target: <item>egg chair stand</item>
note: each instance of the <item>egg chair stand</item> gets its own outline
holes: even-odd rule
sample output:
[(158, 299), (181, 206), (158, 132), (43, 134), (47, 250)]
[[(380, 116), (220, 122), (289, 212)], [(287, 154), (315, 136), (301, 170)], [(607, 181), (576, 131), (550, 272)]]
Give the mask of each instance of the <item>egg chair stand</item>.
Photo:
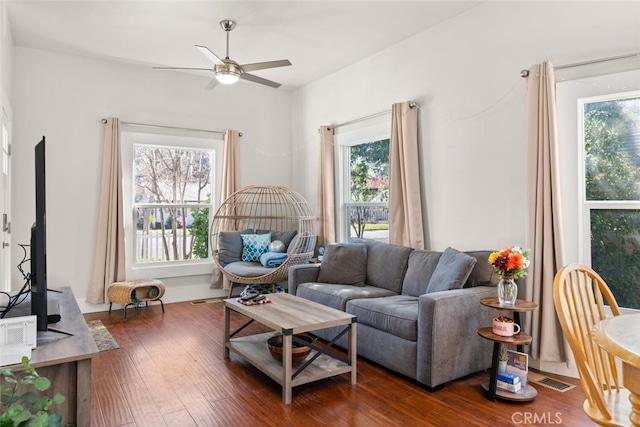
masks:
[[(231, 297), (234, 284), (255, 285), (275, 285), (288, 279), (289, 266), (308, 263), (314, 255), (317, 235), (317, 220), (306, 200), (296, 192), (285, 187), (277, 186), (248, 186), (229, 196), (222, 204), (213, 217), (210, 229), (210, 246), (213, 259), (217, 266), (230, 283), (229, 297)], [(273, 267), (268, 267), (255, 260), (243, 260), (244, 239), (250, 234), (271, 234), (271, 241), (278, 240), (283, 242), (287, 255), (280, 265)]]

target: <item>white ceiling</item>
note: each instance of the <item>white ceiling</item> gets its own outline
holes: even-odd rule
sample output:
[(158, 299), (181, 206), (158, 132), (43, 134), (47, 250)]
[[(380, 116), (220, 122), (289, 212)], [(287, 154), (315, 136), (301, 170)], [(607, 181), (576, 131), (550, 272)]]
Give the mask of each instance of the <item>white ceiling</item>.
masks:
[(77, 55), (83, 55), (150, 66), (207, 67), (212, 64), (193, 46), (199, 44), (207, 46), (220, 57), (225, 57), (225, 34), (218, 22), (224, 19), (234, 19), (238, 25), (230, 34), (230, 57), (241, 64), (288, 58), (294, 66), (253, 72), (257, 75), (283, 84), (282, 89), (292, 90), (339, 70), (471, 8), (482, 2), (449, 0), (379, 1), (268, 1), (214, 1), (210, 0), (190, 1), (115, 1), (5, 0), (13, 39), (15, 45)]

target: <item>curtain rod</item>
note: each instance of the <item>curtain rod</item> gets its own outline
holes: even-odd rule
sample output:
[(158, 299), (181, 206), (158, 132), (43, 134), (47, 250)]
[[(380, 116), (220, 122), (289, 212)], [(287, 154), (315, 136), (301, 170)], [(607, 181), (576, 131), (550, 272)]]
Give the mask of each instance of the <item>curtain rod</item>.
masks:
[[(554, 70), (558, 70), (570, 68), (578, 67), (600, 63), (618, 60), (631, 58), (640, 57), (640, 52), (634, 52), (636, 53), (626, 54), (603, 58), (596, 59), (556, 66), (554, 66)], [(529, 70), (523, 69), (520, 73), (521, 77), (529, 77)]]
[[(334, 129), (351, 124), (356, 123), (367, 120), (384, 115), (391, 113), (391, 109), (387, 110), (376, 113), (363, 117), (355, 119), (335, 125), (333, 127)], [(410, 102), (409, 105), (410, 108), (414, 108), (418, 105), (414, 102)]]
[[(220, 134), (224, 135), (224, 131), (207, 130), (190, 128), (159, 125), (148, 124), (129, 122), (121, 122), (122, 125), (126, 125), (144, 127), (162, 129), (183, 130), (209, 133)], [(106, 124), (107, 122), (106, 118), (101, 119), (101, 123)], [(240, 131), (239, 136), (244, 136)]]

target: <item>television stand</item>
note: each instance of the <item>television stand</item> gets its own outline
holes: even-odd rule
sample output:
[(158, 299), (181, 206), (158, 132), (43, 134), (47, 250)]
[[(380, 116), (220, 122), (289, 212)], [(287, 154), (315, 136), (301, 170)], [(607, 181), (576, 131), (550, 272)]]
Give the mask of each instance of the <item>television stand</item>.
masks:
[[(61, 287), (62, 293), (56, 296), (59, 303), (61, 318), (58, 327), (69, 332), (71, 336), (67, 337), (42, 331), (37, 333), (37, 348), (32, 351), (31, 364), (37, 371), (39, 375), (52, 379), (52, 389), (66, 397), (59, 410), (65, 423), (72, 424), (78, 427), (91, 427), (91, 382), (92, 358), (98, 355), (97, 347), (70, 287)], [(21, 364), (10, 365), (16, 372), (24, 369)], [(69, 334), (56, 330), (65, 335)]]

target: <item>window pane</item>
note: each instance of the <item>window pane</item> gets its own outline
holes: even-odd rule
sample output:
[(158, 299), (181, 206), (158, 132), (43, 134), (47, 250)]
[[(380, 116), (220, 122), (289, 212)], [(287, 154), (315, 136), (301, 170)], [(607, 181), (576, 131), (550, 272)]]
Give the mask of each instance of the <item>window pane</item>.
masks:
[(136, 208), (136, 262), (141, 263), (148, 263), (196, 259), (206, 259), (208, 255), (208, 226), (209, 208), (199, 208), (169, 207), (163, 208), (155, 207), (153, 208)]
[(388, 243), (389, 241), (388, 207), (374, 206), (370, 207), (366, 206), (349, 206), (350, 237), (356, 237), (370, 239)]
[(352, 146), (350, 150), (350, 202), (388, 202), (389, 158), (389, 139)]
[(640, 210), (592, 209), (591, 214), (591, 263), (594, 270), (599, 273), (611, 289), (619, 306), (630, 308), (640, 309), (640, 288), (638, 284), (640, 280)]
[[(182, 260), (203, 259), (208, 258), (208, 231), (211, 194), (211, 176), (212, 152), (205, 150), (161, 147), (146, 145), (134, 145), (134, 202), (136, 226), (135, 243), (135, 258), (137, 263), (153, 263)], [(162, 204), (162, 207), (149, 207), (148, 204)], [(193, 204), (202, 204), (202, 208), (193, 207)]]
[(640, 98), (632, 98), (590, 103), (584, 104), (584, 127), (586, 195), (586, 200), (640, 200)]
[(184, 203), (203, 202), (207, 195), (211, 193), (211, 152), (202, 150), (169, 148), (138, 145), (134, 147), (134, 199), (136, 203)]
[(347, 236), (365, 238), (388, 242), (389, 232), (388, 214), (389, 178), (389, 139), (349, 146), (349, 192), (345, 201), (347, 208), (348, 228)]

